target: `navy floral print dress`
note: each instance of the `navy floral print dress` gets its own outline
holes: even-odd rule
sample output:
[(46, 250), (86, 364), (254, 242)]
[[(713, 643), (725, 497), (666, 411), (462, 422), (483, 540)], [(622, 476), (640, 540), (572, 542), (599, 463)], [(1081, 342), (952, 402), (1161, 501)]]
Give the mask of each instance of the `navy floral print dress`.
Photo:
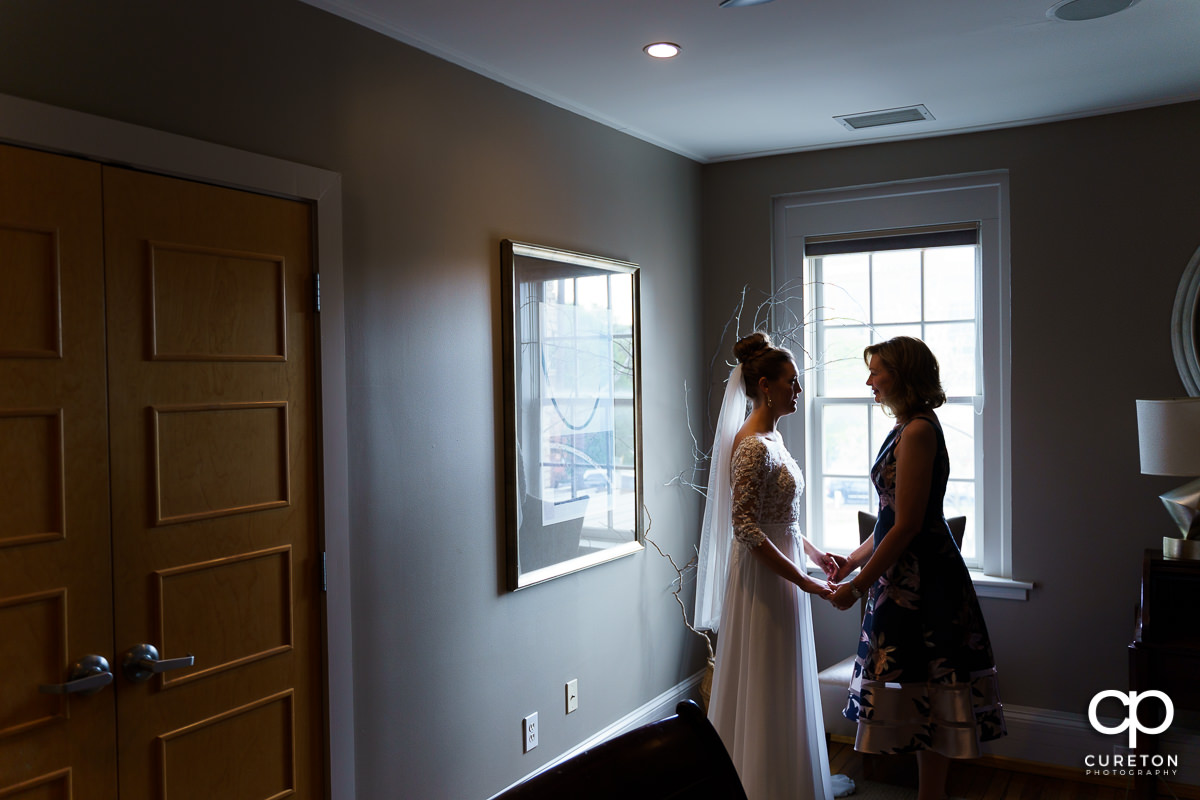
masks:
[(858, 724), (855, 749), (863, 752), (900, 753), (929, 749), (954, 758), (972, 758), (980, 755), (979, 742), (998, 738), (1006, 733), (990, 641), (970, 576), (943, 516), (943, 502), (950, 471), (944, 436), (935, 416), (918, 416), (905, 425), (896, 425), (883, 444), (870, 474), (881, 500), (874, 535), (876, 548), (895, 523), (896, 447), (908, 424), (929, 424), (935, 428), (938, 444), (930, 495), (922, 527), (896, 563), (870, 588), (845, 716)]

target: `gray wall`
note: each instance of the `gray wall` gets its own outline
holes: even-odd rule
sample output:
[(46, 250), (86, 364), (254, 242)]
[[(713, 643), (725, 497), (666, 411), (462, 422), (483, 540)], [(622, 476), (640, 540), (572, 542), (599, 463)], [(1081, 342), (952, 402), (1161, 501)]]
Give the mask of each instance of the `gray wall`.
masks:
[[(0, 3), (0, 92), (330, 169), (343, 175), (354, 635), (355, 684), (358, 797), (484, 798), (697, 672), (703, 659), (682, 626), (668, 589), (673, 572), (651, 551), (513, 594), (503, 589), (499, 248), (500, 239), (511, 238), (630, 260), (642, 264), (646, 482), (653, 537), (675, 555), (689, 552), (700, 514), (693, 494), (664, 484), (690, 461), (691, 443), (681, 411), (683, 382), (700, 376), (699, 165), (513, 91), (293, 0), (188, 0), (171, 2)], [(541, 719), (541, 747), (522, 755), (520, 719), (536, 709)], [(579, 679), (580, 709), (565, 716), (563, 685)]]
[[(350, 461), (359, 797), (485, 797), (694, 673), (702, 661), (668, 593), (671, 571), (655, 554), (644, 554), (510, 595), (502, 587), (498, 243), (508, 237), (632, 260), (643, 265), (646, 467), (652, 535), (674, 554), (687, 554), (699, 523), (696, 496), (663, 485), (691, 460), (681, 386), (701, 387), (736, 290), (770, 284), (770, 199), (774, 194), (989, 169), (1010, 169), (1012, 206), (1014, 560), (1016, 577), (1039, 582), (1029, 602), (984, 600), (1009, 703), (1082, 713), (1095, 690), (1122, 687), (1142, 550), (1171, 529), (1156, 495), (1178, 481), (1138, 475), (1133, 399), (1181, 393), (1167, 330), (1176, 284), (1200, 237), (1200, 153), (1187, 138), (1200, 124), (1200, 103), (1047, 126), (712, 165), (705, 168), (485, 80), (293, 0), (185, 0), (176, 3), (71, 1), (0, 4), (0, 92), (318, 166), (344, 175)], [(819, 657), (828, 664), (853, 647), (853, 618), (817, 609)], [(541, 748), (522, 756), (518, 721), (533, 709), (541, 712)], [(563, 681), (580, 680), (581, 708), (568, 718), (561, 713)]]
[[(976, 134), (707, 165), (702, 189), (706, 352), (712, 351), (738, 291), (749, 281), (752, 293), (769, 290), (771, 197), (785, 193), (996, 169), (1010, 171), (1012, 329), (1013, 577), (1038, 583), (1028, 602), (982, 600), (1000, 671), (1003, 699), (1008, 703), (1083, 714), (1097, 690), (1127, 687), (1127, 654), (1138, 596), (1142, 551), (1176, 531), (1156, 495), (1185, 480), (1140, 476), (1134, 399), (1185, 394), (1172, 357), (1169, 324), (1175, 293), (1185, 266), (1200, 243), (1200, 154), (1192, 134), (1200, 124), (1200, 102), (1076, 121)], [(857, 618), (820, 607), (815, 616), (819, 663), (824, 667), (854, 650)]]

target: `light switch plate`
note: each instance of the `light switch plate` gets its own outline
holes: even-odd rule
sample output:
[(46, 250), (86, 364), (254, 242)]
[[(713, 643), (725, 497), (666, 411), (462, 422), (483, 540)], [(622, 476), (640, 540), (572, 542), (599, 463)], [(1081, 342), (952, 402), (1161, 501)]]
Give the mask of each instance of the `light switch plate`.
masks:
[(570, 679), (565, 686), (565, 692), (566, 714), (574, 712), (578, 707), (578, 679)]

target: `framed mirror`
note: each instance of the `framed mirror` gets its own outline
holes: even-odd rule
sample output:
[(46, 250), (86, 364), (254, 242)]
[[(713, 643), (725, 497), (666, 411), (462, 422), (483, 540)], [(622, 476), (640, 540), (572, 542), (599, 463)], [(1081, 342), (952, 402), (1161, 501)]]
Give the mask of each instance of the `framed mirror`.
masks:
[(1200, 249), (1196, 250), (1186, 267), (1177, 292), (1172, 315), (1172, 347), (1178, 371), (1190, 396), (1200, 396)]
[(637, 264), (506, 240), (502, 244), (502, 310), (505, 410), (505, 495), (509, 589), (515, 590), (640, 551), (643, 547), (640, 365), (639, 348), (639, 274)]

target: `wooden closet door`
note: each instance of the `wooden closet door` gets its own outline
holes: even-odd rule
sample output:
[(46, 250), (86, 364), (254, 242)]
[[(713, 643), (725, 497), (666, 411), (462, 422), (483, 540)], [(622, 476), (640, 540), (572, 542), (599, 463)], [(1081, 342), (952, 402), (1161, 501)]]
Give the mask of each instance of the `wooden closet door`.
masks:
[[(230, 800), (325, 796), (319, 617), (320, 575), (314, 457), (312, 259), (311, 208), (305, 204), (106, 166), (103, 172), (108, 321), (116, 659), (135, 646), (152, 645), (169, 670), (134, 681), (121, 669), (118, 713), (121, 800)], [(190, 655), (195, 664), (181, 667), (175, 660)]]
[(100, 167), (90, 162), (0, 145), (0, 798), (116, 798), (115, 681), (92, 694), (47, 694), (38, 688), (67, 682), (71, 665), (87, 655), (114, 661), (113, 645), (105, 353), (104, 287)]

